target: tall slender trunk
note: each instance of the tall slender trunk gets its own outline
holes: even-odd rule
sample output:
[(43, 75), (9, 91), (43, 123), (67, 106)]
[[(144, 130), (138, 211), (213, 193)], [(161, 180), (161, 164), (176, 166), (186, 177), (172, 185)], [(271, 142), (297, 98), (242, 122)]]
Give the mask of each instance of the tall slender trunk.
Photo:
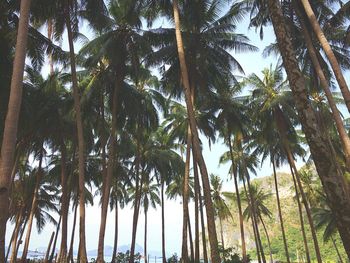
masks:
[(118, 248), (118, 212), (119, 208), (118, 201), (117, 199), (117, 203), (115, 207), (115, 225), (114, 242), (114, 246), (113, 250), (112, 261), (110, 262), (114, 263), (116, 262), (116, 258), (118, 251), (117, 252)]
[(67, 258), (70, 262), (75, 262), (73, 261), (74, 253), (73, 249), (74, 245), (74, 238), (76, 225), (77, 213), (78, 208), (78, 204), (76, 204), (74, 209), (74, 213), (73, 224), (71, 236), (70, 246)]
[(234, 166), (234, 157), (233, 152), (231, 139), (231, 135), (229, 135), (228, 138), (229, 148), (232, 165), (232, 169), (231, 173), (234, 180), (235, 190), (237, 202), (238, 209), (239, 215), (240, 231), (241, 239), (242, 253), (243, 263), (247, 262), (246, 245), (245, 241), (244, 228), (243, 215), (242, 211), (241, 202), (239, 191), (237, 176), (237, 170), (233, 168)]
[(74, 50), (73, 36), (70, 19), (70, 13), (69, 0), (67, 0), (65, 8), (65, 21), (67, 30), (69, 46), (71, 73), (72, 83), (74, 102), (75, 115), (77, 128), (78, 146), (79, 187), (79, 238), (80, 242), (79, 243), (80, 259), (81, 263), (86, 263), (88, 262), (86, 250), (85, 219), (85, 158), (84, 154), (85, 150), (84, 145), (84, 137), (82, 117), (81, 111), (80, 98), (78, 87), (78, 83), (76, 71), (75, 53)]
[(116, 146), (117, 110), (118, 91), (122, 84), (123, 80), (117, 80), (117, 83), (113, 93), (112, 108), (112, 122), (111, 133), (109, 143), (109, 151), (107, 165), (107, 172), (106, 177), (104, 181), (102, 197), (101, 216), (100, 228), (99, 235), (98, 250), (97, 263), (104, 263), (104, 242), (105, 232), (107, 217), (109, 198), (110, 195), (111, 183), (113, 175), (115, 159)]
[(12, 170), (13, 166), (19, 116), (22, 97), (23, 78), (27, 44), (27, 42), (30, 10), (31, 0), (21, 1), (20, 8), (20, 15), (18, 27), (12, 76), (11, 81), (10, 93), (7, 112), (4, 126), (2, 143), (1, 147), (0, 164), (0, 245), (0, 262), (5, 262), (5, 245), (6, 225), (8, 217), (9, 201), (9, 190)]
[(209, 178), (205, 163), (200, 146), (199, 138), (191, 97), (190, 85), (189, 80), (182, 37), (180, 29), (180, 19), (177, 0), (173, 0), (173, 9), (175, 25), (175, 30), (177, 47), (183, 86), (184, 90), (188, 116), (190, 125), (191, 131), (193, 135), (193, 142), (192, 142), (195, 155), (194, 155), (196, 159), (200, 169), (202, 177), (206, 210), (208, 229), (211, 255), (211, 259), (212, 263), (221, 263), (220, 256), (218, 249), (218, 243), (216, 230), (215, 223), (214, 210), (213, 205), (210, 194), (210, 187)]
[(336, 162), (332, 155), (331, 149), (326, 137), (321, 132), (317, 123), (316, 115), (309, 101), (304, 78), (299, 68), (291, 40), (284, 19), (279, 1), (275, 0), (268, 0), (267, 4), (270, 15), (280, 51), (287, 74), (289, 82), (291, 88), (301, 124), (310, 148), (311, 154), (313, 159), (319, 176), (326, 194), (329, 205), (336, 218), (337, 228), (342, 239), (345, 250), (350, 258), (350, 199), (346, 191), (346, 185), (343, 179), (343, 175), (338, 172)]
[(277, 177), (276, 168), (275, 158), (276, 157), (272, 156), (272, 160), (274, 179), (274, 183), (275, 187), (276, 195), (277, 202), (278, 212), (280, 223), (283, 240), (284, 248), (287, 262), (289, 263), (290, 261), (287, 242), (285, 234), (284, 223), (282, 215), (281, 205), (280, 202)]
[(333, 245), (335, 249), (340, 263), (343, 263), (343, 261), (337, 246), (335, 241), (332, 235), (331, 238)]
[(165, 218), (164, 214), (165, 210), (164, 199), (164, 183), (165, 183), (163, 178), (162, 177), (161, 188), (161, 208), (162, 226), (162, 262), (165, 263), (166, 263), (167, 259), (166, 260), (165, 243)]
[(33, 198), (28, 222), (28, 226), (25, 241), (24, 247), (22, 255), (21, 261), (22, 263), (26, 262), (29, 245), (29, 243), (31, 235), (32, 227), (35, 211), (37, 207), (37, 203), (38, 195), (40, 189), (40, 185), (42, 177), (43, 172), (42, 170), (43, 150), (41, 150), (40, 157), (37, 174), (36, 175), (36, 182), (33, 194)]
[(11, 256), (10, 262), (12, 263), (16, 263), (17, 261), (17, 257), (19, 248), (22, 243), (22, 240), (25, 230), (28, 220), (28, 219), (29, 218), (25, 219), (22, 227), (20, 235), (17, 241), (17, 246), (16, 246), (14, 251), (12, 251)]
[(11, 240), (11, 244), (9, 246), (6, 254), (5, 261), (3, 262), (7, 262), (8, 257), (10, 250), (11, 246), (12, 248), (12, 254), (15, 253), (17, 244), (17, 240), (20, 229), (22, 223), (23, 213), (23, 208), (21, 208), (18, 216), (16, 222), (14, 230), (12, 236)]
[[(258, 262), (261, 263), (261, 258), (259, 245), (256, 231), (255, 224), (253, 216), (251, 216), (251, 220), (252, 226), (254, 237), (255, 244), (257, 256), (258, 258)], [(246, 186), (245, 180), (243, 177), (243, 181), (244, 191), (245, 195), (248, 201), (248, 206), (250, 203), (250, 199)], [(253, 214), (253, 211), (250, 212)]]
[(309, 263), (311, 262), (309, 250), (307, 240), (304, 224), (303, 215), (302, 209), (299, 196), (299, 193), (293, 170), (291, 166), (290, 166), (293, 182), (296, 194), (297, 203), (298, 207), (300, 222), (301, 230), (302, 232), (304, 245), (307, 262)]
[(144, 236), (144, 262), (147, 263), (148, 263), (148, 259), (147, 244), (147, 210), (146, 208), (144, 212), (145, 220)]
[(195, 217), (195, 249), (194, 262), (199, 262), (200, 258), (200, 250), (199, 245), (200, 247), (199, 240), (199, 191), (200, 187), (199, 183), (198, 172), (197, 164), (194, 158), (193, 157), (193, 161), (194, 181), (194, 191), (195, 197), (194, 195)]
[[(53, 29), (53, 23), (52, 19), (49, 19), (47, 23), (47, 34), (49, 41), (52, 41)], [(50, 71), (49, 71), (51, 76), (53, 75), (54, 71), (53, 59), (52, 52), (50, 52), (48, 59), (49, 57), (49, 65)]]
[(339, 111), (337, 107), (332, 94), (329, 88), (328, 82), (323, 71), (318, 58), (317, 52), (315, 48), (311, 37), (308, 31), (303, 18), (296, 4), (294, 4), (296, 13), (299, 19), (302, 31), (307, 48), (309, 54), (316, 73), (320, 82), (320, 84), (325, 93), (328, 103), (331, 109), (333, 118), (343, 147), (347, 168), (350, 171), (350, 139), (346, 131)]
[(189, 261), (188, 254), (188, 240), (187, 235), (189, 211), (188, 212), (189, 192), (189, 178), (190, 168), (191, 146), (191, 130), (189, 126), (188, 125), (187, 132), (187, 142), (186, 155), (185, 168), (183, 180), (183, 206), (182, 237), (182, 252), (181, 254), (182, 262), (186, 263)]
[(66, 159), (66, 147), (63, 140), (62, 139), (61, 146), (61, 186), (62, 190), (61, 203), (61, 215), (62, 219), (61, 238), (60, 252), (59, 253), (58, 262), (60, 262), (64, 263), (68, 260), (66, 260), (67, 254), (67, 233), (68, 221), (69, 203), (67, 187), (67, 177), (66, 164), (67, 166)]
[(44, 263), (48, 263), (49, 261), (49, 256), (51, 247), (55, 234), (54, 230), (51, 235), (47, 250), (45, 255), (44, 262)]
[(141, 197), (142, 179), (141, 177), (141, 184), (140, 181), (140, 177), (139, 179), (140, 173), (140, 156), (139, 147), (137, 144), (137, 152), (135, 168), (136, 170), (136, 179), (135, 186), (136, 190), (135, 195), (135, 200), (133, 216), (132, 234), (132, 238), (130, 252), (130, 256), (129, 263), (134, 263), (135, 246), (136, 242), (136, 237), (138, 221), (139, 209), (139, 205)]
[(56, 232), (52, 248), (50, 257), (49, 262), (52, 262), (55, 256), (56, 252), (56, 245), (57, 241), (60, 228), (61, 222), (62, 217), (60, 215), (58, 224), (56, 228)]
[(267, 239), (269, 249), (270, 261), (272, 263), (273, 263), (273, 260), (272, 253), (270, 240), (267, 230), (266, 226), (260, 214), (259, 217), (259, 218), (263, 226), (264, 231)]
[(322, 259), (319, 246), (315, 228), (314, 225), (310, 208), (308, 203), (307, 198), (304, 192), (303, 187), (301, 183), (299, 173), (295, 165), (294, 159), (288, 144), (285, 144), (285, 147), (287, 154), (288, 161), (294, 172), (294, 173), (298, 188), (299, 189), (306, 212), (306, 213), (310, 227), (311, 232), (312, 236), (317, 259), (318, 263), (322, 263)]
[[(202, 237), (203, 255), (204, 263), (208, 263), (209, 262), (208, 259), (207, 251), (206, 240), (206, 234), (205, 225), (204, 216), (203, 205), (202, 201), (201, 188), (199, 188), (199, 207), (201, 223), (202, 232)], [(199, 175), (198, 178), (199, 180)]]
[(188, 222), (188, 226), (189, 240), (191, 254), (190, 255), (191, 262), (194, 262), (194, 252), (193, 239), (192, 234), (191, 221), (189, 216), (187, 222)]
[(340, 66), (332, 50), (332, 49), (325, 36), (320, 25), (319, 24), (310, 4), (308, 0), (300, 0), (303, 6), (311, 26), (323, 49), (330, 63), (342, 94), (346, 105), (349, 112), (350, 112), (350, 92), (341, 70)]

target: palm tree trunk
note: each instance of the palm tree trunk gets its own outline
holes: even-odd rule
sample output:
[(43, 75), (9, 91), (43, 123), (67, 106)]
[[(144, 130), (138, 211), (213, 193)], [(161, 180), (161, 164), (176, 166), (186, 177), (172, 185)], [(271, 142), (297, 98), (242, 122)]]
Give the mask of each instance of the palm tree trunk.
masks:
[(349, 112), (350, 112), (350, 92), (341, 70), (340, 66), (332, 50), (330, 45), (327, 40), (319, 24), (310, 4), (308, 0), (300, 0), (303, 6), (311, 26), (323, 49), (330, 63), (342, 94), (346, 105)]
[(218, 247), (217, 235), (216, 230), (215, 223), (214, 210), (210, 194), (210, 187), (209, 178), (204, 159), (201, 151), (198, 132), (194, 113), (193, 106), (191, 99), (191, 94), (187, 66), (186, 64), (184, 48), (180, 28), (180, 20), (177, 0), (173, 0), (173, 9), (175, 25), (176, 40), (181, 72), (183, 86), (185, 94), (185, 98), (191, 131), (193, 135), (193, 148), (195, 153), (195, 157), (198, 163), (201, 173), (203, 182), (204, 194), (206, 209), (207, 220), (209, 237), (211, 255), (211, 259), (212, 263), (221, 263)]
[(14, 253), (16, 251), (17, 241), (18, 236), (22, 222), (23, 212), (23, 207), (20, 211), (16, 221), (15, 227), (13, 231), (13, 233), (11, 239), (11, 243), (8, 247), (5, 259), (4, 263), (5, 262), (7, 262), (8, 257), (10, 250), (11, 246), (12, 248), (12, 253)]
[(291, 40), (286, 27), (280, 4), (277, 0), (268, 0), (267, 4), (277, 40), (287, 74), (289, 82), (291, 88), (301, 124), (310, 148), (311, 153), (319, 176), (328, 199), (329, 205), (336, 218), (337, 228), (342, 239), (345, 250), (350, 258), (350, 199), (346, 191), (346, 186), (343, 180), (343, 175), (339, 173), (328, 142), (324, 135), (320, 132), (316, 116), (314, 111), (308, 100), (305, 82), (304, 78), (299, 68)]
[(51, 246), (55, 235), (55, 234), (54, 230), (51, 235), (50, 239), (46, 253), (44, 260), (44, 263), (48, 263)]
[(109, 152), (108, 156), (109, 156), (107, 164), (107, 175), (103, 187), (102, 199), (101, 214), (101, 218), (99, 236), (98, 250), (97, 263), (104, 263), (104, 241), (106, 224), (110, 191), (112, 178), (114, 169), (115, 157), (116, 140), (117, 112), (117, 101), (118, 91), (122, 84), (123, 80), (118, 80), (115, 89), (114, 87), (112, 106), (112, 123), (110, 139), (109, 144)]
[(145, 221), (144, 236), (144, 262), (147, 263), (148, 263), (148, 259), (147, 246), (147, 209), (145, 209), (144, 213), (145, 217)]
[(199, 262), (200, 258), (199, 238), (199, 191), (200, 187), (199, 183), (198, 172), (197, 164), (194, 158), (193, 159), (194, 181), (195, 185), (194, 186), (194, 191), (195, 197), (194, 195), (195, 217), (195, 249), (194, 262)]
[(187, 129), (187, 142), (186, 155), (185, 168), (183, 182), (183, 218), (182, 239), (182, 252), (181, 254), (182, 262), (187, 263), (189, 259), (188, 258), (188, 237), (187, 239), (188, 224), (189, 210), (188, 212), (189, 192), (189, 176), (190, 168), (191, 146), (191, 130), (189, 126)]
[(22, 92), (24, 69), (26, 53), (30, 10), (31, 0), (21, 1), (20, 8), (20, 15), (16, 41), (15, 54), (13, 65), (13, 70), (11, 82), (9, 102), (4, 126), (2, 143), (1, 147), (0, 172), (0, 249), (0, 262), (5, 262), (5, 245), (6, 225), (8, 217), (9, 201), (9, 191), (12, 170), (13, 166), (19, 116), (22, 97)]
[(58, 225), (57, 224), (56, 232), (54, 240), (52, 249), (50, 257), (49, 262), (52, 262), (55, 256), (56, 252), (56, 245), (57, 241), (60, 228), (61, 222), (61, 220), (62, 218), (60, 214)]
[(37, 205), (37, 200), (41, 181), (43, 172), (42, 169), (43, 152), (41, 152), (40, 157), (37, 174), (36, 177), (36, 182), (34, 190), (32, 203), (28, 222), (28, 226), (26, 236), (24, 247), (21, 260), (22, 263), (26, 262), (29, 245), (29, 243), (31, 235), (33, 221), (35, 212)]
[(77, 214), (78, 204), (76, 204), (74, 210), (73, 226), (72, 228), (71, 239), (70, 246), (67, 258), (68, 261), (69, 259), (69, 261), (74, 263), (73, 259), (74, 255), (73, 256), (74, 252), (73, 254), (74, 239), (76, 224)]
[(118, 214), (119, 206), (117, 202), (115, 209), (115, 225), (114, 242), (114, 246), (113, 250), (112, 261), (110, 262), (115, 263), (116, 261), (116, 259), (118, 247)]
[(17, 261), (17, 256), (19, 248), (22, 243), (22, 240), (25, 230), (28, 220), (28, 218), (24, 220), (23, 225), (21, 229), (21, 232), (16, 244), (18, 245), (15, 247), (14, 248), (16, 249), (11, 252), (11, 257), (10, 262), (12, 263), (16, 263)]
[(80, 261), (83, 263), (87, 263), (86, 245), (85, 224), (85, 174), (84, 137), (82, 117), (81, 112), (80, 97), (78, 87), (78, 83), (76, 71), (75, 55), (74, 48), (73, 40), (73, 36), (70, 19), (70, 8), (67, 0), (65, 8), (65, 20), (68, 36), (69, 48), (71, 72), (75, 114), (77, 128), (78, 146), (78, 156), (79, 178), (79, 241)]
[(164, 203), (164, 183), (165, 183), (163, 179), (162, 178), (161, 187), (161, 207), (162, 225), (162, 262), (165, 263), (166, 263), (167, 259), (166, 260), (165, 243), (165, 219), (164, 212), (165, 208)]
[(267, 230), (266, 226), (260, 214), (259, 217), (259, 218), (263, 226), (264, 231), (267, 239), (269, 249), (270, 261), (272, 263), (273, 263), (273, 260), (272, 253), (270, 240)]
[(299, 193), (295, 178), (295, 176), (292, 167), (290, 166), (293, 182), (296, 194), (296, 196), (298, 207), (299, 214), (300, 220), (301, 230), (302, 232), (304, 245), (307, 262), (309, 263), (311, 262), (309, 250), (308, 246), (307, 239), (305, 231), (304, 223), (302, 209), (299, 197)]
[(318, 243), (316, 232), (313, 221), (310, 208), (300, 180), (300, 177), (296, 167), (295, 164), (293, 157), (288, 144), (285, 145), (288, 161), (294, 172), (294, 173), (298, 188), (301, 194), (302, 199), (306, 212), (312, 236), (317, 259), (318, 263), (322, 263), (322, 259)]
[(324, 91), (329, 105), (331, 109), (333, 118), (343, 147), (347, 168), (350, 171), (350, 139), (346, 131), (339, 111), (337, 107), (332, 94), (329, 88), (328, 82), (325, 76), (319, 61), (318, 58), (317, 52), (314, 46), (310, 35), (305, 25), (305, 23), (298, 9), (294, 3), (295, 8), (294, 8), (296, 12), (300, 22), (304, 38), (307, 48), (309, 54), (318, 77), (321, 86)]
[(67, 182), (66, 161), (66, 147), (62, 139), (61, 148), (61, 185), (62, 189), (61, 204), (62, 227), (61, 230), (61, 241), (60, 250), (59, 254), (58, 261), (64, 263), (68, 260), (66, 260), (67, 254), (67, 235), (69, 204), (68, 194), (67, 187)]
[(191, 222), (190, 217), (188, 217), (188, 229), (189, 237), (190, 249), (191, 253), (190, 258), (191, 258), (191, 262), (194, 262), (194, 252), (193, 239), (192, 235)]
[(229, 147), (231, 160), (232, 164), (232, 176), (234, 180), (235, 190), (239, 215), (240, 229), (241, 239), (242, 253), (243, 263), (247, 262), (246, 247), (244, 232), (244, 228), (243, 215), (242, 211), (241, 202), (238, 185), (237, 178), (237, 173), (236, 169), (233, 169), (234, 165), (234, 159), (232, 145), (231, 139), (231, 135), (229, 135), (228, 138)]
[[(261, 258), (259, 244), (256, 229), (255, 225), (254, 218), (255, 217), (251, 216), (251, 219), (253, 231), (255, 244), (257, 256), (258, 258), (258, 262), (261, 263)], [(244, 191), (245, 195), (248, 201), (248, 204), (250, 204), (250, 198), (246, 187), (245, 180), (243, 177), (243, 181)], [(251, 211), (251, 214), (253, 214), (253, 211)]]
[(281, 229), (283, 240), (285, 253), (287, 262), (289, 263), (290, 261), (287, 242), (285, 234), (284, 224), (283, 220), (281, 207), (280, 202), (277, 177), (276, 169), (275, 158), (276, 157), (272, 156), (272, 164), (273, 168), (274, 180), (276, 195), (278, 209), (278, 213), (280, 222)]
[[(201, 189), (199, 186), (199, 205), (200, 215), (201, 223), (202, 233), (202, 237), (203, 255), (204, 263), (208, 263), (209, 262), (208, 259), (206, 243), (206, 236), (204, 216), (203, 205), (202, 200)], [(199, 180), (199, 175), (198, 178)]]
[(340, 263), (343, 263), (343, 261), (337, 246), (335, 241), (332, 235), (331, 238), (333, 245), (335, 249)]
[(221, 237), (221, 244), (223, 249), (225, 249), (224, 240), (223, 232), (222, 221), (221, 217), (219, 216), (220, 231)]

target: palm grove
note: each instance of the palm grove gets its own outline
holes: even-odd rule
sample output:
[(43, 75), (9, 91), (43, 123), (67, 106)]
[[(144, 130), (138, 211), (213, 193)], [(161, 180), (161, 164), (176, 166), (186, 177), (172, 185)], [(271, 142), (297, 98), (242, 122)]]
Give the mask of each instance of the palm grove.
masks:
[[(339, 240), (350, 259), (350, 197), (348, 175), (350, 171), (350, 139), (337, 105), (342, 104), (350, 111), (350, 93), (343, 74), (350, 66), (349, 53), (349, 4), (341, 1), (275, 0), (246, 0), (240, 1), (208, 0), (110, 0), (65, 0), (53, 1), (31, 0), (5, 0), (0, 3), (1, 141), (0, 182), (0, 262), (26, 262), (34, 221), (40, 232), (48, 221), (58, 226), (51, 237), (45, 261), (70, 262), (73, 258), (74, 234), (79, 236), (79, 262), (87, 262), (85, 218), (85, 207), (93, 202), (94, 190), (100, 196), (101, 218), (98, 240), (98, 262), (104, 262), (103, 250), (108, 210), (113, 210), (116, 223), (112, 262), (116, 261), (118, 241), (118, 210), (128, 204), (132, 205), (133, 213), (129, 262), (135, 262), (136, 233), (141, 212), (145, 221), (144, 249), (147, 256), (147, 212), (152, 207), (161, 207), (163, 262), (166, 262), (165, 199), (180, 197), (183, 205), (181, 262), (199, 262), (199, 258), (216, 263), (227, 260), (222, 225), (233, 218), (226, 200), (234, 200), (237, 208), (240, 237), (239, 251), (242, 262), (249, 261), (245, 231), (250, 227), (254, 234), (256, 256), (259, 262), (276, 260), (291, 261), (285, 227), (276, 169), (283, 164), (289, 164), (298, 211), (306, 261), (323, 262), (316, 230), (322, 227), (326, 239)], [(235, 29), (246, 17), (264, 38), (264, 27), (273, 26), (277, 42), (264, 49), (266, 54), (274, 53), (282, 58), (280, 64), (262, 71), (239, 79), (235, 74), (245, 74), (235, 55), (239, 52), (255, 52), (257, 48)], [(265, 203), (271, 195), (252, 182), (251, 177), (266, 159), (270, 162), (274, 170), (273, 184), (278, 214), (276, 220), (283, 245), (283, 258), (273, 258), (265, 222), (272, 215)], [(204, 140), (214, 142), (219, 139), (228, 147), (219, 162), (230, 164), (230, 173), (235, 189), (234, 193), (222, 193), (222, 183), (219, 177), (209, 175), (202, 152)], [(295, 161), (297, 157), (305, 157), (309, 150), (310, 156), (307, 169), (298, 170)], [(83, 21), (94, 31), (94, 39), (87, 41), (80, 31)], [(314, 196), (307, 172), (316, 174), (320, 184)], [(15, 226), (5, 246), (6, 224), (9, 220)], [(154, 26), (159, 18), (167, 20), (170, 26), (166, 28)], [(194, 200), (194, 220), (190, 219), (188, 202)], [(72, 233), (68, 233), (68, 216), (73, 216)], [(40, 72), (43, 67), (49, 67), (49, 76), (43, 76)], [(82, 49), (76, 50), (75, 43), (85, 39)], [(68, 51), (63, 50), (58, 43), (67, 41)], [(267, 236), (268, 246), (262, 244), (262, 234)], [(312, 242), (306, 236), (306, 230), (311, 232)], [(314, 260), (310, 255), (311, 250), (315, 252)], [(56, 246), (60, 252), (55, 256)]]

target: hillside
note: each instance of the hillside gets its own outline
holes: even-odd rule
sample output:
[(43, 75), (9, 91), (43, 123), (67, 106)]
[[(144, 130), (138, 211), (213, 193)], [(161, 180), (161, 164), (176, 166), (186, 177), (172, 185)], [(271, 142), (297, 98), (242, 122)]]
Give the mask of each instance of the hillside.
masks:
[[(303, 262), (303, 256), (305, 260), (304, 248), (300, 225), (297, 202), (293, 199), (295, 194), (291, 175), (286, 173), (278, 173), (278, 181), (281, 204), (287, 239), (288, 247), (291, 258), (294, 262)], [(267, 205), (273, 216), (270, 218), (264, 218), (271, 241), (271, 248), (274, 260), (285, 260), (282, 238), (277, 210), (277, 204), (275, 194), (273, 176), (268, 176), (252, 180), (252, 184), (258, 184), (266, 191), (272, 193)], [(238, 214), (235, 202), (229, 205), (234, 220), (226, 220), (223, 227), (224, 233), (225, 247), (234, 247), (239, 249), (240, 238)], [(323, 261), (326, 262), (337, 262), (337, 255), (334, 247), (331, 241), (324, 243), (322, 238), (323, 230), (317, 233)], [(251, 225), (251, 221), (244, 221), (245, 225), (247, 248), (252, 258), (255, 258), (255, 249), (254, 236)], [(307, 233), (309, 249), (312, 259), (315, 259), (314, 247), (306, 217), (305, 212), (303, 216)], [(266, 236), (263, 231), (263, 227), (259, 225), (260, 231), (263, 241), (264, 250), (267, 257), (269, 253)], [(340, 242), (339, 236), (337, 239), (337, 246), (345, 260), (345, 253)], [(243, 209), (246, 207), (246, 203), (242, 203)], [(239, 191), (243, 191), (242, 187)]]

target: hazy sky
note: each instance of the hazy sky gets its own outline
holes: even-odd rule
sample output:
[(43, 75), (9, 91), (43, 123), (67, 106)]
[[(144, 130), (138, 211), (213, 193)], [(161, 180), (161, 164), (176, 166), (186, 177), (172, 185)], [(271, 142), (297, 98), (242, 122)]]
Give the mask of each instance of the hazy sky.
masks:
[[(244, 34), (250, 38), (252, 44), (259, 47), (260, 51), (255, 53), (234, 54), (242, 66), (246, 74), (255, 73), (259, 74), (264, 67), (269, 67), (271, 63), (274, 67), (277, 60), (275, 57), (263, 58), (261, 54), (262, 50), (269, 44), (275, 41), (275, 38), (271, 28), (266, 28), (263, 42), (260, 40), (259, 36), (254, 29), (248, 30), (248, 26), (247, 19), (237, 27), (236, 33), (240, 33)], [(167, 253), (180, 252), (181, 248), (182, 218), (182, 207), (179, 200), (175, 201), (171, 201), (167, 200), (165, 213)], [(225, 190), (233, 190), (233, 182), (227, 180), (228, 166), (218, 166), (220, 156), (226, 149), (220, 141), (213, 145), (209, 148), (205, 138), (203, 138), (204, 146), (204, 155), (208, 168), (209, 173), (214, 173), (220, 175), (225, 182), (224, 186)], [(97, 196), (94, 207), (88, 206), (86, 210), (86, 222), (87, 250), (97, 249), (98, 235), (100, 219), (100, 207), (97, 205), (99, 201)], [(148, 233), (148, 247), (149, 251), (161, 251), (161, 218), (160, 207), (157, 211), (151, 208), (148, 214), (149, 218)], [(130, 244), (131, 240), (132, 214), (130, 207), (128, 207), (119, 213), (119, 245)], [(41, 235), (38, 235), (34, 223), (30, 245), (30, 249), (47, 246), (51, 233), (54, 229), (52, 225), (47, 225)], [(114, 232), (114, 213), (109, 213), (108, 217), (105, 244), (113, 246)], [(142, 212), (139, 221), (137, 236), (137, 243), (143, 246), (144, 220)], [(258, 177), (270, 175), (272, 172), (270, 165), (265, 163), (258, 172)], [(7, 240), (9, 240), (13, 227), (8, 223)], [(72, 212), (69, 217), (69, 241), (72, 222)], [(84, 26), (83, 32), (90, 38), (93, 37)], [(64, 38), (63, 44), (63, 48), (67, 50), (67, 44)], [(76, 233), (75, 244), (77, 248), (78, 238)], [(282, 167), (281, 170), (288, 171), (288, 167)], [(190, 204), (191, 213), (193, 213), (193, 204)], [(44, 69), (44, 74), (48, 72)], [(165, 27), (166, 23), (162, 25)]]

